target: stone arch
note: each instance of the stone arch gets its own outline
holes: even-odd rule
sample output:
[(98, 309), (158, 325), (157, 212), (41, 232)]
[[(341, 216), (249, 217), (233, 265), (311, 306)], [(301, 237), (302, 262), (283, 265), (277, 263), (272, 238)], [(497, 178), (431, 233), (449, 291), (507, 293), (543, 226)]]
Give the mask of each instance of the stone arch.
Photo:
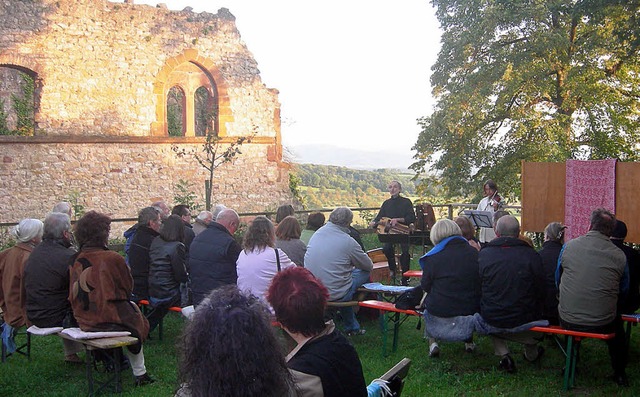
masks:
[[(198, 51), (194, 49), (187, 49), (181, 54), (175, 57), (167, 59), (164, 66), (157, 75), (154, 85), (154, 92), (156, 107), (156, 121), (151, 124), (151, 136), (167, 136), (166, 107), (166, 96), (170, 88), (176, 85), (180, 85), (188, 99), (186, 108), (187, 120), (185, 136), (195, 136), (194, 113), (193, 109), (195, 90), (206, 83), (210, 83), (217, 106), (217, 115), (214, 128), (218, 136), (222, 137), (227, 136), (226, 124), (233, 121), (228, 92), (228, 87), (219, 70), (211, 60), (198, 55)], [(200, 81), (186, 84), (180, 84), (176, 80), (176, 72), (196, 67), (202, 72)]]
[(28, 128), (32, 131), (33, 135), (37, 135), (38, 123), (40, 116), (39, 112), (42, 86), (42, 81), (40, 77), (40, 67), (37, 63), (33, 63), (30, 59), (15, 55), (0, 55), (0, 67), (16, 70), (25, 74), (33, 79), (33, 106), (32, 110), (33, 112), (30, 118), (33, 125)]

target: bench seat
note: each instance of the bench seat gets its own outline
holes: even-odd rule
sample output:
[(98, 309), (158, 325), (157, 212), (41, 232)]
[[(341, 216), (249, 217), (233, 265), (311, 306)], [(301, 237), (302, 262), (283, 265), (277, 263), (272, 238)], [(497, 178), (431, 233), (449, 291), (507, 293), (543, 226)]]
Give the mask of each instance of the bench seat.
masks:
[[(409, 310), (399, 309), (395, 307), (394, 303), (390, 302), (374, 300), (367, 300), (359, 302), (359, 306), (379, 310), (380, 325), (381, 327), (383, 339), (382, 349), (383, 356), (387, 356), (386, 344), (387, 336), (387, 322), (391, 322), (393, 325), (393, 335), (392, 350), (394, 353), (397, 349), (398, 338), (400, 325), (406, 321), (411, 316), (416, 316), (421, 318), (421, 313), (415, 310)], [(387, 319), (387, 314), (389, 315)]]

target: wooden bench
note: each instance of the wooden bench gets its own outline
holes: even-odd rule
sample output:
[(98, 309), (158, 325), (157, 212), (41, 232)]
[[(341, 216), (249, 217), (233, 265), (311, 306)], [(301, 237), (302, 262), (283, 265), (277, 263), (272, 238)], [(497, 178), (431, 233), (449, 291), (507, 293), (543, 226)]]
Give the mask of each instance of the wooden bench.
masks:
[(565, 364), (563, 388), (566, 391), (573, 388), (575, 380), (575, 370), (578, 353), (578, 343), (583, 339), (594, 339), (607, 340), (615, 338), (615, 333), (605, 334), (584, 332), (568, 330), (558, 326), (550, 326), (544, 327), (538, 326), (530, 329), (532, 331), (556, 335), (564, 335), (566, 339), (566, 346), (565, 348), (556, 337), (556, 341), (566, 357)]
[[(142, 309), (144, 314), (150, 309), (151, 309), (151, 306), (149, 301), (144, 299), (137, 302), (138, 306)], [(158, 336), (160, 341), (162, 341), (163, 337), (163, 319), (161, 319), (158, 325)], [(177, 313), (182, 314), (182, 308), (180, 307), (173, 306), (168, 308), (168, 311)]]
[[(60, 337), (82, 344), (85, 349), (86, 374), (88, 383), (89, 393), (90, 397), (110, 386), (114, 386), (114, 392), (121, 393), (122, 390), (121, 377), (122, 348), (138, 343), (138, 339), (130, 336), (123, 336), (93, 339), (77, 339), (63, 333), (59, 333)], [(95, 362), (95, 357), (93, 351), (100, 350), (113, 366), (113, 373), (105, 380), (101, 382), (94, 379), (93, 373), (93, 369)], [(98, 388), (94, 390), (94, 383), (98, 385)]]
[[(400, 326), (411, 316), (416, 316), (421, 318), (421, 313), (415, 310), (405, 310), (396, 308), (394, 304), (395, 303), (375, 300), (368, 300), (359, 302), (359, 306), (379, 310), (380, 316), (380, 322), (383, 338), (383, 356), (387, 356), (386, 344), (387, 336), (387, 321), (390, 321), (393, 325), (393, 334), (392, 353), (397, 350), (398, 335)], [(386, 314), (390, 314), (387, 320)]]

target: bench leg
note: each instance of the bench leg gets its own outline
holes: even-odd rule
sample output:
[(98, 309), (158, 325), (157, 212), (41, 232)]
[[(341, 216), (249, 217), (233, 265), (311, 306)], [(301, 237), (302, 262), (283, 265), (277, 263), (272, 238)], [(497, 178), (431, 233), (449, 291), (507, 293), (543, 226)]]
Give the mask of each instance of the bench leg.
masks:
[(383, 342), (382, 345), (382, 349), (383, 357), (387, 356), (386, 344), (387, 340), (387, 326), (386, 315), (384, 311), (380, 310), (379, 313), (379, 318), (381, 329)]
[(88, 383), (89, 393), (89, 397), (94, 396), (94, 386), (92, 370), (93, 360), (93, 352), (87, 349), (85, 349), (85, 356), (86, 374)]
[(567, 338), (567, 344), (566, 353), (565, 368), (563, 389), (566, 391), (574, 387), (576, 366), (577, 359), (579, 347), (579, 339), (574, 339), (574, 337), (569, 335)]
[(400, 323), (400, 313), (395, 312), (397, 313), (393, 313), (393, 324), (394, 328), (393, 333), (393, 337), (392, 352), (396, 352), (397, 351), (398, 339)]

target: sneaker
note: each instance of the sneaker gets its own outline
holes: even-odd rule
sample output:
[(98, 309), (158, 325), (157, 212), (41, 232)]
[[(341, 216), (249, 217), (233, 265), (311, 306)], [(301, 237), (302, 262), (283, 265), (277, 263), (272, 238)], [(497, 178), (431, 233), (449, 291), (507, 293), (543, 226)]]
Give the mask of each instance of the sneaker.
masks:
[(142, 386), (153, 383), (156, 381), (147, 374), (149, 373), (145, 373), (145, 374), (138, 376), (135, 377), (135, 386), (137, 387)]
[(465, 352), (469, 353), (473, 353), (475, 350), (476, 346), (474, 342), (470, 342), (470, 343), (465, 342)]
[(364, 335), (366, 332), (366, 330), (362, 328), (359, 328), (361, 329), (350, 331), (348, 331), (347, 334), (349, 336), (353, 336)]
[(432, 342), (429, 348), (429, 357), (434, 358), (439, 357), (440, 350), (438, 345), (437, 342)]
[(524, 357), (527, 361), (528, 361), (532, 363), (539, 361), (544, 354), (545, 352), (545, 350), (543, 346), (538, 346), (537, 349), (537, 354), (535, 358), (533, 359), (528, 358), (525, 352)]
[(502, 358), (499, 363), (499, 369), (508, 373), (514, 373), (516, 372), (516, 368), (514, 360), (511, 358), (509, 354), (505, 354)]

